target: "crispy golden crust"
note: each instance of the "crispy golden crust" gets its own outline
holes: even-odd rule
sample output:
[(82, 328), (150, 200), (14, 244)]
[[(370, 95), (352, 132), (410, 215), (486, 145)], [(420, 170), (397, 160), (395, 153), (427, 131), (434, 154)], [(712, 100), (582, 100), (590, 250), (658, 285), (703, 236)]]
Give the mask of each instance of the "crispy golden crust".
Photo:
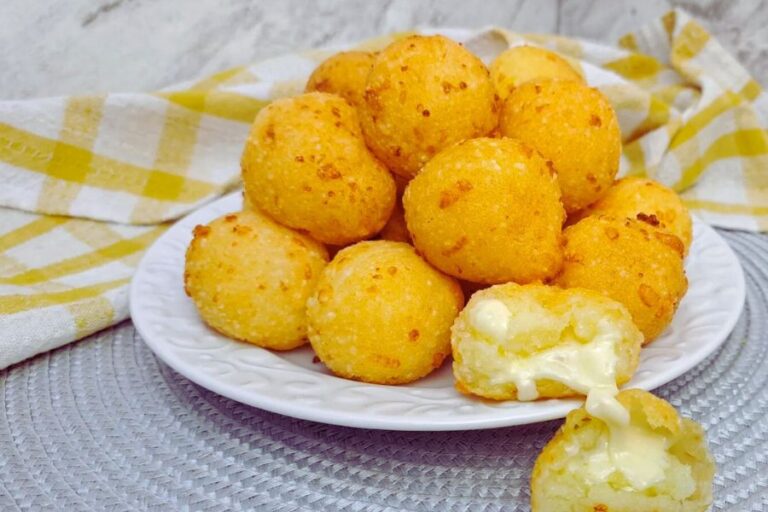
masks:
[(544, 80), (525, 83), (514, 89), (504, 102), (500, 123), (500, 130), (503, 136), (518, 138), (535, 148), (546, 158), (550, 160), (557, 172), (564, 206), (568, 213), (576, 212), (599, 199), (611, 185), (618, 170), (621, 147), (620, 130), (614, 110), (606, 98), (597, 90), (575, 81), (561, 80)]
[(364, 99), (364, 91), (367, 78), (375, 59), (375, 53), (369, 52), (351, 51), (337, 53), (322, 62), (311, 74), (306, 85), (306, 92), (318, 91), (336, 94), (344, 98), (353, 106), (358, 109), (362, 106)]
[(242, 158), (243, 182), (250, 202), (283, 225), (306, 232), (319, 241), (330, 244), (343, 245), (367, 238), (380, 231), (389, 217), (395, 200), (395, 184), (388, 170), (371, 155), (363, 142), (355, 110), (342, 98), (331, 94), (315, 92), (275, 101), (259, 112), (251, 129)]
[(291, 349), (306, 342), (307, 326), (305, 304), (327, 262), (327, 254), (323, 246), (309, 238), (277, 224), (264, 215), (253, 210), (224, 215), (205, 226), (197, 226), (194, 231), (194, 237), (187, 251), (184, 278), (186, 292), (191, 297), (204, 321), (210, 326), (228, 336), (267, 348), (279, 350)]
[(555, 283), (565, 288), (580, 287), (596, 290), (624, 304), (645, 337), (645, 343), (649, 343), (658, 337), (670, 323), (679, 304), (687, 289), (687, 281), (683, 265), (683, 245), (677, 237), (659, 231), (639, 221), (628, 219), (620, 220), (607, 217), (588, 217), (569, 227), (564, 231), (565, 253), (562, 271), (555, 279)]
[(308, 302), (309, 336), (312, 346), (320, 359), (331, 371), (342, 377), (374, 383), (391, 384), (407, 383), (423, 377), (441, 365), (450, 352), (450, 326), (464, 303), (461, 289), (455, 281), (434, 269), (419, 257), (409, 244), (385, 241), (360, 242), (339, 252), (323, 273), (315, 292)]
[(564, 59), (557, 54), (549, 50), (537, 47), (525, 45), (513, 47), (501, 53), (493, 62), (490, 67), (491, 78), (497, 94), (502, 100), (506, 99), (515, 88), (527, 81), (549, 79), (574, 80), (583, 83), (583, 79), (577, 70)]
[[(517, 399), (517, 389), (514, 382), (500, 382), (509, 361), (519, 360), (564, 343), (588, 343), (597, 336), (605, 334), (607, 329), (618, 335), (616, 378), (616, 384), (620, 385), (630, 380), (638, 364), (642, 337), (625, 308), (620, 304), (594, 291), (583, 289), (566, 290), (539, 284), (520, 285), (510, 283), (491, 287), (474, 293), (452, 327), (453, 368), (458, 390), (498, 401)], [(470, 323), (469, 313), (478, 302), (493, 298), (504, 303), (513, 315), (508, 332), (509, 340), (503, 342), (485, 337), (477, 332)], [(580, 394), (559, 381), (540, 379), (535, 382), (540, 398), (576, 396)]]
[(491, 284), (512, 281), (523, 283), (546, 279), (553, 276), (560, 268), (562, 256), (561, 233), (564, 214), (556, 179), (544, 159), (535, 151), (517, 140), (484, 138), (465, 141), (445, 150), (432, 159), (409, 185), (403, 199), (406, 221), (416, 248), (436, 267), (453, 276), (475, 282)]
[(672, 457), (672, 465), (666, 470), (665, 480), (644, 491), (637, 491), (610, 482), (588, 483), (575, 464), (581, 455), (607, 439), (608, 429), (601, 420), (591, 417), (583, 407), (569, 413), (564, 424), (544, 448), (536, 461), (531, 478), (532, 512), (704, 512), (712, 501), (712, 484), (715, 468), (701, 426), (686, 418), (681, 419), (669, 403), (644, 391), (633, 389), (622, 391), (617, 399), (630, 410), (632, 424), (649, 426), (654, 431), (668, 438), (668, 452)]
[(640, 220), (651, 226), (676, 236), (683, 242), (686, 255), (692, 240), (692, 221), (688, 210), (680, 198), (673, 190), (650, 179), (635, 177), (628, 177), (616, 181), (602, 198), (574, 216), (574, 222), (591, 215), (605, 215), (621, 219), (628, 218)]
[(378, 55), (367, 80), (364, 107), (361, 111), (361, 122), (366, 141), (375, 155), (395, 173), (407, 178), (413, 177), (428, 160), (442, 149), (460, 140), (487, 135), (498, 123), (498, 106), (488, 70), (480, 60), (458, 44), (442, 36), (412, 36), (394, 42)]

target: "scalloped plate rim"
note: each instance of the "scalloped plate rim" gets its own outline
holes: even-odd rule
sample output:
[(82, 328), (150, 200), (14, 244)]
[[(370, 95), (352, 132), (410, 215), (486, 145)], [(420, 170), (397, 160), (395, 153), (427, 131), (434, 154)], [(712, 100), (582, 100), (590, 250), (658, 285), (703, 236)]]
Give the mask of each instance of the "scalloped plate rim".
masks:
[[(147, 269), (158, 255), (167, 250), (174, 240), (191, 239), (189, 225), (207, 222), (221, 213), (239, 210), (241, 192), (234, 192), (206, 204), (179, 220), (157, 239), (144, 255), (130, 286), (130, 312), (135, 327), (142, 339), (159, 358), (178, 373), (199, 385), (216, 393), (239, 402), (272, 412), (304, 420), (349, 427), (410, 431), (440, 431), (485, 429), (527, 424), (561, 418), (582, 403), (581, 399), (559, 399), (534, 402), (536, 410), (522, 413), (514, 409), (492, 408), (487, 412), (474, 417), (448, 416), (440, 419), (386, 414), (369, 415), (364, 413), (335, 410), (322, 405), (316, 406), (294, 403), (284, 398), (276, 398), (267, 394), (237, 387), (184, 361), (168, 340), (156, 334), (149, 324), (151, 313), (146, 312), (143, 305), (144, 296), (141, 287), (153, 283)], [(645, 379), (638, 387), (651, 390), (669, 382), (690, 370), (715, 351), (727, 338), (741, 315), (745, 299), (745, 278), (738, 258), (724, 239), (709, 226), (694, 217), (695, 228), (717, 243), (724, 250), (723, 259), (734, 274), (730, 283), (720, 283), (731, 287), (737, 300), (727, 309), (727, 316), (709, 338), (706, 348), (692, 357), (682, 358), (683, 362)], [(353, 382), (359, 386), (379, 389), (392, 387)], [(458, 399), (466, 400), (467, 404), (476, 404), (475, 400), (458, 395)], [(249, 349), (260, 351), (265, 350), (254, 346), (243, 345)], [(197, 321), (203, 329), (207, 329), (198, 316)], [(329, 375), (322, 375), (329, 378), (343, 380)], [(228, 339), (232, 343), (242, 344)]]

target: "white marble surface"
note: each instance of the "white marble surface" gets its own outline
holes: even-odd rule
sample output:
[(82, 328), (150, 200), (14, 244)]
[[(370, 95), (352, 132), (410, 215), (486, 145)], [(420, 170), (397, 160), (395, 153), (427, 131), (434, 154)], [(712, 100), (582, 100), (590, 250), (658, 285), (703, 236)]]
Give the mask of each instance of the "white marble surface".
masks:
[(673, 0), (378, 0), (367, 1), (235, 0), (0, 0), (0, 99), (11, 99), (87, 92), (148, 90), (287, 51), (351, 41), (419, 25), (475, 27), (494, 24), (526, 32), (551, 32), (609, 41), (678, 5), (699, 18), (764, 84), (768, 75), (768, 2), (757, 0), (709, 0), (700, 2)]

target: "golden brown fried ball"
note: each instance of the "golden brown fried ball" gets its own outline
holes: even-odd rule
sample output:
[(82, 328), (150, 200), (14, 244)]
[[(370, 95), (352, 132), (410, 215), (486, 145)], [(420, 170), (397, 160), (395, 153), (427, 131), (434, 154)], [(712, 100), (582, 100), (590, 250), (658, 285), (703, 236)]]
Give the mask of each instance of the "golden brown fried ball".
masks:
[(412, 36), (394, 42), (378, 55), (367, 80), (364, 107), (361, 112), (361, 122), (366, 141), (375, 155), (395, 173), (407, 178), (413, 177), (428, 160), (442, 149), (458, 141), (488, 134), (498, 123), (498, 107), (488, 70), (480, 60), (460, 45), (442, 36)]
[(677, 237), (657, 230), (640, 221), (597, 216), (588, 217), (563, 231), (566, 245), (562, 271), (555, 279), (555, 283), (566, 288), (581, 287), (596, 290), (625, 305), (645, 337), (645, 343), (649, 343), (658, 337), (670, 323), (679, 304), (687, 289), (687, 280), (683, 265), (683, 244)]
[(353, 106), (359, 109), (364, 101), (363, 96), (367, 77), (373, 65), (375, 54), (371, 52), (355, 51), (335, 53), (319, 65), (310, 76), (306, 86), (306, 92), (318, 91), (337, 94), (345, 99)]
[[(491, 287), (475, 293), (455, 322), (452, 329), (453, 371), (461, 391), (487, 398), (501, 400), (512, 399), (529, 400), (538, 398), (586, 395), (592, 385), (618, 386), (630, 380), (638, 364), (642, 336), (624, 306), (596, 292), (584, 289), (564, 289), (538, 284), (520, 285), (509, 283)], [(594, 373), (597, 368), (605, 372), (600, 375)]]
[(280, 225), (257, 211), (243, 211), (218, 218), (206, 226), (197, 226), (194, 231), (194, 237), (187, 250), (184, 278), (186, 294), (191, 297), (204, 321), (213, 328), (230, 337), (275, 350), (288, 350), (306, 343), (307, 325), (305, 304), (328, 260), (325, 248), (314, 240)]
[(615, 112), (606, 98), (597, 90), (575, 81), (557, 80), (525, 82), (515, 89), (504, 102), (500, 123), (500, 130), (503, 136), (518, 138), (535, 148), (546, 158), (551, 160), (557, 173), (566, 212), (570, 214), (585, 207), (599, 199), (611, 185), (618, 170), (621, 147), (620, 131)]
[[(705, 512), (712, 500), (712, 488), (715, 466), (708, 449), (703, 429), (695, 421), (680, 417), (669, 403), (644, 391), (632, 389), (620, 392), (617, 399), (630, 413), (630, 424), (611, 433), (607, 424), (597, 418), (590, 416), (583, 407), (569, 413), (565, 423), (545, 447), (536, 461), (531, 479), (532, 512), (659, 512)], [(639, 487), (624, 475), (623, 465), (613, 463), (617, 438), (622, 438), (628, 442), (634, 458), (626, 460), (639, 464), (629, 466), (630, 472), (641, 469), (640, 465), (651, 465), (655, 477)]]
[(556, 178), (544, 159), (534, 150), (517, 140), (481, 138), (465, 141), (441, 152), (426, 165), (418, 176), (409, 183), (403, 199), (407, 224), (415, 246), (437, 268), (453, 276), (475, 282), (491, 284), (513, 281), (523, 283), (550, 278), (560, 269), (562, 256), (561, 231), (564, 215)]
[(385, 241), (370, 241), (357, 244), (341, 250), (323, 272), (315, 292), (308, 301), (309, 335), (312, 346), (320, 359), (332, 372), (342, 377), (380, 384), (397, 384), (411, 382), (424, 376), (441, 366), (445, 357), (450, 354), (450, 326), (464, 303), (461, 289), (455, 281), (437, 271), (420, 258), (409, 244)]
[(584, 83), (582, 76), (564, 59), (557, 54), (547, 49), (525, 45), (510, 48), (499, 55), (492, 63), (490, 69), (491, 77), (497, 94), (502, 100), (507, 98), (512, 91), (522, 83), (533, 80), (551, 79), (572, 80)]
[(371, 236), (380, 231), (389, 217), (395, 200), (395, 184), (388, 170), (369, 153), (362, 139), (356, 112), (345, 100), (338, 96), (325, 93), (308, 93), (300, 96), (275, 101), (260, 111), (251, 128), (242, 159), (243, 179), (246, 193), (251, 203), (283, 225), (306, 232), (319, 241), (330, 244), (345, 245)]
[(676, 236), (683, 242), (686, 255), (692, 240), (692, 221), (688, 210), (678, 195), (671, 189), (655, 181), (649, 179), (636, 177), (628, 177), (616, 181), (608, 190), (605, 196), (579, 213), (577, 218), (581, 218), (591, 215), (604, 215), (619, 218), (630, 218), (643, 221), (650, 225)]

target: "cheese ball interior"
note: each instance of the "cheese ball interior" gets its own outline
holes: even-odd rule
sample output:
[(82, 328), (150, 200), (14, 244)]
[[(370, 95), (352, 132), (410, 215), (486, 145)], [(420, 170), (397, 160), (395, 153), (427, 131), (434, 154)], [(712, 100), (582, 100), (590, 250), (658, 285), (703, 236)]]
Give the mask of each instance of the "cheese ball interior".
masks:
[(582, 218), (589, 215), (603, 215), (621, 218), (630, 218), (640, 220), (661, 230), (676, 236), (682, 241), (687, 255), (692, 239), (692, 222), (690, 214), (679, 196), (671, 189), (655, 181), (649, 179), (636, 177), (626, 177), (615, 182), (608, 190), (605, 196), (578, 214), (578, 218)]
[(525, 45), (510, 48), (499, 55), (492, 63), (490, 69), (491, 76), (497, 95), (503, 100), (517, 87), (523, 83), (533, 80), (550, 79), (573, 80), (583, 82), (581, 75), (564, 59), (557, 54), (547, 49)]
[(592, 416), (583, 407), (569, 413), (564, 424), (538, 457), (531, 477), (532, 511), (537, 512), (601, 511), (606, 512), (705, 512), (712, 500), (712, 485), (715, 467), (707, 446), (702, 428), (692, 420), (680, 417), (671, 405), (647, 392), (633, 389), (620, 392), (617, 399), (629, 412), (629, 425), (615, 425)]
[(364, 107), (361, 112), (361, 122), (366, 141), (373, 153), (395, 173), (407, 178), (413, 177), (428, 160), (442, 149), (460, 140), (487, 135), (498, 124), (498, 107), (488, 70), (480, 60), (460, 45), (442, 36), (411, 36), (392, 43), (377, 56), (366, 83)]
[(421, 378), (440, 366), (450, 353), (450, 326), (464, 303), (462, 293), (456, 281), (438, 272), (419, 257), (411, 246), (404, 243), (384, 241), (370, 241), (357, 244), (341, 250), (323, 272), (315, 292), (308, 302), (309, 336), (312, 346), (320, 360), (335, 374), (342, 377), (374, 383), (389, 384), (407, 383)]
[(657, 230), (640, 221), (597, 216), (588, 217), (569, 227), (564, 232), (565, 244), (562, 272), (555, 278), (554, 283), (567, 288), (582, 287), (598, 291), (623, 304), (630, 312), (636, 324), (644, 334), (646, 344), (657, 338), (671, 322), (680, 301), (688, 289), (683, 263), (683, 245), (677, 237)]
[(306, 85), (306, 92), (318, 91), (337, 94), (345, 99), (353, 106), (359, 109), (362, 105), (364, 100), (363, 96), (367, 77), (372, 67), (376, 55), (372, 52), (350, 51), (337, 53), (324, 61), (316, 68), (310, 76)]
[(403, 198), (406, 221), (415, 246), (436, 267), (453, 276), (474, 282), (492, 284), (510, 281), (523, 283), (550, 278), (560, 269), (562, 255), (561, 228), (565, 217), (556, 178), (544, 159), (533, 149), (517, 140), (481, 138), (464, 141), (443, 151), (427, 163), (418, 176), (409, 183)]
[(568, 214), (578, 211), (599, 199), (612, 184), (618, 170), (621, 151), (621, 141), (619, 125), (614, 111), (607, 99), (597, 90), (575, 81), (561, 80), (544, 80), (523, 83), (512, 91), (504, 102), (499, 126), (502, 135), (520, 139), (538, 150), (543, 156), (551, 161), (557, 173), (562, 195), (562, 200)]
[(509, 399), (530, 400), (538, 398), (586, 395), (594, 388), (612, 389), (630, 380), (638, 364), (642, 336), (625, 308), (620, 304), (595, 292), (582, 289), (565, 290), (540, 284), (520, 285), (510, 283), (491, 287), (475, 293), (457, 319), (452, 329), (453, 368), (459, 389), (485, 398), (501, 400)]
[(361, 136), (357, 114), (351, 106), (339, 96), (317, 92), (275, 101), (259, 112), (252, 126), (242, 158), (243, 182), (249, 201), (281, 224), (307, 233), (317, 240), (328, 244), (343, 245), (367, 238), (381, 230), (391, 213), (395, 198), (395, 184), (389, 171), (369, 153)]
[(186, 294), (191, 297), (204, 321), (214, 329), (230, 337), (275, 350), (288, 350), (306, 343), (307, 326), (305, 304), (328, 260), (325, 248), (310, 238), (277, 224), (263, 214), (253, 211), (243, 211), (218, 218), (206, 226), (197, 226), (194, 231), (194, 237), (187, 251), (184, 278)]

